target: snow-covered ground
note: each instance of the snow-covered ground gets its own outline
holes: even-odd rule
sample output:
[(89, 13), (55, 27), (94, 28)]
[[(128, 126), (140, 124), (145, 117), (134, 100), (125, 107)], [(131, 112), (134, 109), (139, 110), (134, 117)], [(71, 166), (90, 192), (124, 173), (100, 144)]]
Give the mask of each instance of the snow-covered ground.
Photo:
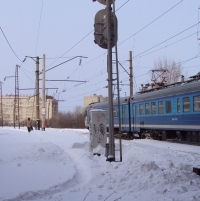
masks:
[[(145, 140), (122, 141), (122, 162), (106, 162), (105, 155), (97, 156), (89, 152), (89, 134), (87, 130), (69, 129), (46, 129), (46, 132), (34, 130), (30, 133), (27, 132), (26, 128), (16, 129), (6, 127), (0, 129), (0, 201), (19, 201), (23, 200), (50, 201), (131, 201), (200, 201), (200, 177), (193, 172), (193, 167), (200, 166), (200, 146), (185, 145), (145, 139)], [(116, 141), (116, 148), (118, 145), (118, 141)]]

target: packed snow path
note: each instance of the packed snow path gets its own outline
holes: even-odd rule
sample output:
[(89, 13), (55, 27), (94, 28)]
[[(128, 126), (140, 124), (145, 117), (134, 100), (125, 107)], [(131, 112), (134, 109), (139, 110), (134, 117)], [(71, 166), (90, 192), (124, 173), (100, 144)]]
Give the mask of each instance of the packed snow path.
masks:
[(0, 200), (5, 201), (11, 201), (32, 200), (41, 201), (45, 200), (52, 201), (87, 201), (104, 200), (108, 201), (121, 200), (125, 201), (134, 200), (139, 201), (160, 200), (175, 201), (192, 200), (190, 201), (200, 200), (200, 177), (191, 171), (193, 167), (200, 165), (200, 146), (185, 145), (151, 140), (143, 140), (123, 141), (123, 162), (119, 163), (111, 162), (106, 162), (105, 156), (94, 156), (89, 151), (89, 136), (87, 130), (51, 129), (44, 131), (35, 131), (28, 133), (25, 129), (0, 128)]

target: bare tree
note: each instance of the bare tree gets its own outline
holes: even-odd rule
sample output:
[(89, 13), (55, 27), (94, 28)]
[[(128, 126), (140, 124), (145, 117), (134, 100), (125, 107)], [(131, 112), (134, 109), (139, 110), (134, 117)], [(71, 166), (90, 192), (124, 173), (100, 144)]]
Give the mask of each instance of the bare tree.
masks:
[(167, 84), (175, 83), (176, 82), (180, 81), (181, 75), (183, 75), (183, 69), (180, 63), (178, 63), (173, 60), (171, 60), (164, 58), (162, 60), (159, 58), (158, 60), (154, 62), (154, 66), (156, 70), (167, 70), (166, 76), (166, 80)]
[(74, 110), (73, 112), (60, 112), (56, 115), (53, 116), (50, 120), (50, 127), (57, 128), (84, 128), (84, 111), (82, 107), (81, 106), (77, 106)]

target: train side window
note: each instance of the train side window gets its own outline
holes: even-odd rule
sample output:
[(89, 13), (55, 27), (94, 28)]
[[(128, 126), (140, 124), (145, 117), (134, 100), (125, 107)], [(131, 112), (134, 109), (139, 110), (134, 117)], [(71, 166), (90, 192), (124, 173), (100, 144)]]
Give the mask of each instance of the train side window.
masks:
[(126, 107), (122, 107), (122, 116), (126, 116)]
[(133, 115), (137, 115), (137, 105), (132, 105), (132, 109)]
[(171, 100), (166, 100), (165, 103), (166, 112), (167, 114), (171, 113)]
[(164, 102), (160, 101), (158, 103), (158, 112), (159, 114), (163, 114), (163, 103)]
[(118, 108), (113, 108), (113, 115), (114, 117), (118, 117)]
[(139, 107), (140, 115), (143, 115), (144, 113), (144, 108), (143, 104), (140, 104)]
[(200, 96), (195, 96), (193, 99), (194, 110), (195, 112), (199, 112), (200, 110)]
[(185, 97), (184, 99), (183, 97), (183, 112), (190, 112), (190, 101), (189, 97)]
[(138, 114), (137, 109), (137, 105), (135, 105), (135, 115), (137, 115)]
[(150, 108), (149, 103), (145, 103), (145, 114), (150, 114)]
[(180, 104), (180, 98), (178, 98), (177, 101), (177, 112), (180, 113), (180, 107), (181, 109)]
[(151, 105), (151, 114), (156, 114), (156, 102), (152, 102)]

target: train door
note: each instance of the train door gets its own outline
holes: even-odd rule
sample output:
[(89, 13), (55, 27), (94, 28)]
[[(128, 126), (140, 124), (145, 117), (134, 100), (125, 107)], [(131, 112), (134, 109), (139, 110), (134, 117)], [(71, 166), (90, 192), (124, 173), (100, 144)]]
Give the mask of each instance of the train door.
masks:
[(126, 117), (125, 119), (126, 115), (126, 105), (122, 105), (122, 109), (121, 112), (122, 110), (121, 121), (122, 119), (121, 124), (121, 129), (122, 131), (126, 131)]
[(136, 128), (136, 117), (137, 105), (132, 104), (132, 110), (131, 117), (132, 131), (135, 131), (136, 130), (135, 126)]

